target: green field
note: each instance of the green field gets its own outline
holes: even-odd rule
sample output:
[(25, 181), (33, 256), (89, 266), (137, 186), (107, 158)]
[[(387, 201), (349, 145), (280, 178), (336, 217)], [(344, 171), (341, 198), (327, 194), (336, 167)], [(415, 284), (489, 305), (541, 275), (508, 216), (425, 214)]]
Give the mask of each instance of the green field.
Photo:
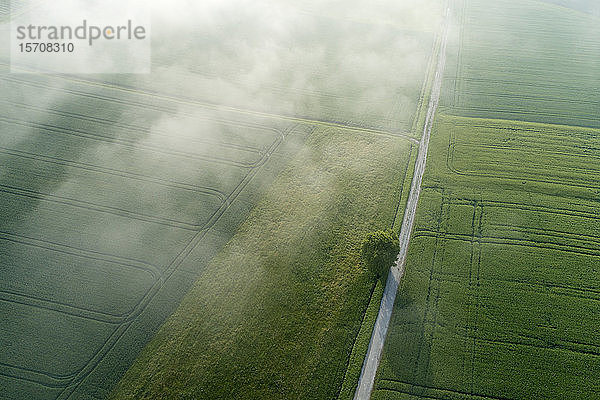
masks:
[[(401, 225), (442, 42), (442, 16), (449, 5), (450, 31), (440, 104), (436, 115), (411, 244), (375, 384), (372, 399), (434, 400), (600, 399), (600, 329), (600, 8), (595, 0), (451, 0), (255, 2), (232, 1), (182, 2), (152, 8), (152, 74), (76, 75), (43, 73), (29, 65), (13, 66), (24, 73), (11, 73), (6, 39), (0, 45), (0, 400), (173, 399), (352, 399), (385, 286), (360, 265), (360, 245), (367, 232)], [(40, 3), (0, 1), (0, 33), (8, 35), (9, 18)]]
[(600, 290), (598, 283), (600, 225), (597, 210), (600, 170), (588, 161), (600, 155), (597, 144), (598, 130), (528, 123), (439, 116), (432, 136), (429, 159), (407, 262), (407, 271), (398, 294), (373, 399), (447, 398), (452, 399), (515, 399), (520, 398), (589, 399), (598, 397), (600, 368), (600, 333), (597, 327), (597, 316), (600, 311)]
[[(269, 6), (269, 14), (257, 1), (256, 9), (238, 10), (225, 3), (220, 25), (201, 20), (204, 4), (190, 10), (175, 28), (159, 16), (153, 23), (152, 75), (56, 75), (35, 73), (30, 66), (17, 66), (26, 74), (10, 74), (5, 40), (0, 43), (0, 300), (0, 399), (106, 399), (131, 366), (113, 398), (200, 398), (265, 397), (310, 398), (349, 397), (355, 385), (382, 289), (359, 264), (357, 246), (368, 231), (388, 228), (401, 220), (410, 182), (427, 78), (432, 63), (435, 26), (405, 20), (405, 7), (339, 14), (317, 4)], [(8, 2), (0, 2), (1, 33), (7, 31)]]
[(225, 248), (210, 264), (174, 314), (160, 330), (122, 381), (114, 397), (131, 399), (178, 398), (334, 398), (344, 377), (346, 363), (374, 285), (373, 279), (359, 264), (358, 251), (361, 240), (370, 230), (392, 226), (410, 146), (403, 139), (323, 130), (314, 133), (308, 141), (306, 150), (284, 171)]
[(455, 1), (457, 20), (444, 83), (442, 113), (436, 116), (418, 210), (406, 264), (406, 273), (400, 286), (372, 399), (458, 399), (463, 400), (554, 399), (600, 399), (600, 332), (597, 327), (600, 310), (600, 216), (597, 209), (600, 198), (599, 138), (600, 112), (598, 95), (600, 50), (597, 39), (600, 21), (580, 7), (586, 2), (554, 2), (550, 1)]

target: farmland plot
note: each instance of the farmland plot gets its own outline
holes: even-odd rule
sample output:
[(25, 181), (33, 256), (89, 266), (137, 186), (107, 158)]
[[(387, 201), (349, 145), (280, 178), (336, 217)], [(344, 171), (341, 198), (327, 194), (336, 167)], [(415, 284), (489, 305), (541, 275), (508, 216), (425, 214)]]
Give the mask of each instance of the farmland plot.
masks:
[[(491, 2), (483, 0), (456, 0), (453, 7), (457, 22), (449, 51), (442, 108), (449, 113), (464, 116), (540, 122), (600, 128), (600, 91), (597, 86), (600, 81), (600, 24), (596, 16), (545, 2), (530, 0), (519, 1), (505, 0)], [(597, 8), (597, 1), (563, 1), (562, 3), (583, 3)]]
[[(121, 381), (112, 398), (119, 399), (188, 398), (228, 399), (281, 398), (318, 399), (335, 397), (344, 377), (346, 364), (374, 283), (368, 272), (359, 266), (360, 241), (369, 230), (391, 226), (401, 192), (404, 171), (397, 166), (406, 164), (411, 145), (395, 137), (317, 129), (308, 140), (307, 147), (277, 179), (229, 243), (211, 262), (204, 273)], [(395, 160), (393, 154), (402, 154), (402, 160)]]
[(600, 309), (600, 252), (600, 218), (598, 214), (599, 172), (595, 160), (600, 154), (598, 130), (532, 123), (440, 116), (432, 134), (428, 167), (407, 263), (407, 272), (398, 294), (373, 399), (415, 399), (419, 398), (450, 399), (591, 399), (600, 396), (600, 331), (596, 320)]

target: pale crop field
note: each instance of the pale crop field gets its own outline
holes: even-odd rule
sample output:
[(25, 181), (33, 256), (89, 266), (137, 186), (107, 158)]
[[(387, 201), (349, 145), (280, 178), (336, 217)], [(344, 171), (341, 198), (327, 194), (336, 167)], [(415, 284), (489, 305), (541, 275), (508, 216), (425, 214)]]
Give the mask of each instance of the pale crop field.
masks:
[[(4, 386), (8, 398), (24, 398), (28, 392), (32, 398), (64, 398), (89, 382), (109, 380), (116, 364), (123, 368), (156, 325), (169, 314), (207, 260), (225, 243), (249, 210), (256, 196), (313, 128), (308, 125), (277, 123), (234, 114), (215, 116), (191, 105), (173, 112), (174, 102), (99, 83), (47, 77), (3, 75), (1, 85), (5, 103), (0, 121), (4, 133), (0, 139), (1, 166), (0, 193), (2, 207), (1, 230), (3, 277), (1, 286), (3, 330), (1, 350)], [(173, 129), (182, 129), (174, 138)]]

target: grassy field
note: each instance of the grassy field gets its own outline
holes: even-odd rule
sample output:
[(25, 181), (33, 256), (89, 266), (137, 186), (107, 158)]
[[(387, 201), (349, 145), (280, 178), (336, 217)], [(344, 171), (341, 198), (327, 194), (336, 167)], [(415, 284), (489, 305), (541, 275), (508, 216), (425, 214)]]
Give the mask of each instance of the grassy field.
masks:
[(368, 306), (364, 314), (361, 326), (354, 343), (342, 385), (337, 398), (340, 400), (352, 400), (354, 396), (368, 349), (372, 333), (376, 320), (383, 295), (384, 289), (384, 283), (381, 278), (377, 283)]
[(326, 129), (316, 131), (309, 139), (307, 147), (278, 179), (221, 253), (216, 257), (121, 382), (112, 399), (198, 398), (278, 398), (319, 399), (336, 397), (344, 376), (349, 356), (374, 284), (372, 278), (359, 264), (359, 245), (366, 232), (391, 226), (397, 204), (409, 146), (405, 140), (391, 137), (349, 133)]
[(600, 198), (599, 139), (600, 116), (598, 95), (600, 48), (594, 39), (598, 34), (598, 18), (593, 16), (594, 2), (558, 1), (490, 1), (455, 1), (456, 22), (444, 84), (442, 114), (437, 114), (404, 278), (400, 287), (372, 399), (420, 399), (495, 400), (524, 399), (591, 399), (600, 397), (600, 332), (596, 323), (600, 308), (599, 256), (600, 230), (598, 203)]

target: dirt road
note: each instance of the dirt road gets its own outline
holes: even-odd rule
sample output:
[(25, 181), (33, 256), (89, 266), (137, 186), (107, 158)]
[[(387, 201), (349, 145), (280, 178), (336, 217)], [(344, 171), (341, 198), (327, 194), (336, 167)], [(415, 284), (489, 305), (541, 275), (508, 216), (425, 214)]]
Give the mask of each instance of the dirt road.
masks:
[(450, 9), (448, 8), (445, 15), (445, 20), (438, 55), (438, 60), (425, 122), (423, 134), (421, 139), (409, 196), (399, 238), (400, 244), (400, 250), (396, 264), (391, 270), (387, 280), (381, 304), (359, 380), (354, 400), (368, 400), (372, 392), (376, 373), (382, 353), (383, 346), (387, 332), (399, 282), (403, 275), (404, 271), (406, 255), (413, 226), (416, 209), (421, 189), (421, 184), (425, 168), (429, 142), (434, 116), (438, 106), (446, 57), (446, 50), (449, 22)]

